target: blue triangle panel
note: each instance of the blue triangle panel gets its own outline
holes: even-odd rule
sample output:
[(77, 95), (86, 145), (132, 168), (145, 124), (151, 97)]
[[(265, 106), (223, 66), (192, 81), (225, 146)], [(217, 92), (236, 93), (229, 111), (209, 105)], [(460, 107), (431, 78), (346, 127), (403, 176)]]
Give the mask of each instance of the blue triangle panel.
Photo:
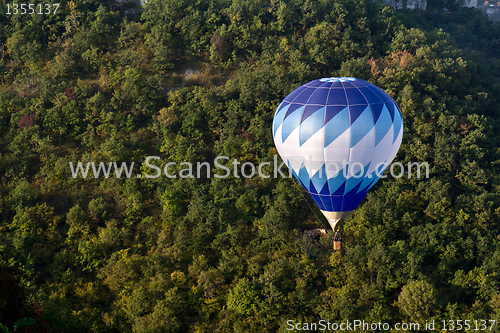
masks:
[(304, 106), (305, 105), (292, 103), (288, 108), (283, 119), (284, 120), (294, 113), (297, 110)]
[(324, 195), (330, 196), (330, 192), (329, 188), (328, 181), (327, 181), (321, 190), (319, 194)]
[[(337, 192), (346, 181), (346, 179), (344, 176), (344, 169), (343, 169), (339, 171), (339, 172), (336, 176), (329, 179), (328, 180), (328, 184), (330, 192), (330, 196)], [(343, 191), (342, 194), (343, 196)]]
[(308, 188), (304, 185), (299, 176), (291, 167), (290, 168), (292, 171), (293, 176), (297, 179), (302, 187), (306, 190), (308, 190)]
[(376, 103), (384, 103), (384, 102), (380, 96), (373, 91), (374, 90), (369, 89), (369, 87), (365, 86), (366, 87), (362, 87), (358, 88), (361, 93), (362, 93), (369, 104)]
[[(305, 121), (306, 119), (317, 111), (325, 107), (324, 106), (323, 104), (322, 106), (316, 105), (308, 105), (310, 104), (306, 105), (302, 116), (301, 123)], [(323, 123), (322, 121), (320, 126), (322, 127)]]
[(276, 110), (275, 114), (275, 118), (277, 116), (282, 109), (290, 104), (289, 102), (283, 101), (282, 101)]
[(309, 100), (308, 104), (313, 104), (322, 105), (322, 106), (326, 105), (327, 99), (328, 98), (330, 89), (326, 88), (317, 88), (315, 92), (312, 94), (310, 99)]
[(374, 104), (370, 104), (370, 109), (372, 110), (373, 118), (374, 116), (374, 121), (377, 122), (379, 118), (381, 113), (384, 106), (384, 104), (382, 103), (372, 103)]
[(320, 210), (325, 210), (324, 204), (323, 203), (319, 195), (308, 192), (309, 196), (313, 199), (314, 202)]
[(299, 103), (304, 104), (308, 103), (308, 102), (310, 98), (313, 93), (317, 88), (307, 88), (307, 87), (294, 99), (294, 103)]
[[(282, 127), (282, 142), (286, 142), (285, 141), (292, 132), (300, 126), (300, 122), (302, 115), (303, 107), (298, 109), (289, 116), (284, 119)], [(290, 109), (286, 112), (288, 113)]]
[[(336, 140), (340, 136), (350, 127), (349, 112), (347, 108), (345, 108), (327, 123), (324, 126), (324, 147), (326, 147)], [(327, 106), (327, 111), (329, 107), (331, 107)], [(349, 148), (347, 145), (345, 148)]]
[(375, 137), (375, 145), (378, 145), (380, 142), (386, 135), (390, 129), (393, 124), (388, 110), (385, 106), (382, 110), (381, 114), (376, 124), (375, 125), (376, 132)]
[(396, 112), (397, 112), (402, 119), (402, 116), (403, 118), (402, 113), (400, 109), (396, 103), (394, 101), (395, 111)]
[(351, 88), (353, 89), (345, 89), (346, 94), (348, 103), (350, 106), (353, 105), (360, 105), (358, 104), (366, 105), (369, 103), (365, 98), (361, 92), (356, 88)]
[(351, 125), (351, 147), (353, 147), (360, 141), (372, 130), (374, 126), (373, 117), (372, 112), (368, 106), (358, 117), (356, 121)]
[(327, 101), (327, 105), (340, 105), (344, 106), (348, 105), (346, 97), (345, 90), (343, 89), (330, 89), (329, 91), (329, 95)]
[[(371, 181), (372, 179), (373, 178), (368, 178), (367, 170), (371, 168), (370, 167), (371, 162), (368, 162), (368, 164), (364, 166), (365, 167), (361, 170), (363, 173), (364, 174), (357, 178), (361, 180), (356, 188), (357, 188), (356, 193), (351, 193), (354, 194), (359, 193), (360, 189), (364, 187), (367, 179)], [(349, 193), (345, 193), (348, 194), (353, 191), (351, 190), (353, 189), (347, 190), (347, 188), (348, 188), (346, 184), (346, 190)], [(357, 184), (351, 184), (351, 187), (355, 188), (353, 187)], [(355, 177), (352, 177), (348, 179), (351, 179)], [(356, 173), (359, 174), (359, 173), (360, 172)]]
[(363, 112), (368, 106), (367, 104), (362, 104), (364, 105), (349, 105), (350, 122), (351, 126), (356, 120)]
[(355, 209), (363, 199), (364, 198), (359, 195), (355, 195), (347, 196), (348, 195), (344, 196), (342, 206), (342, 211), (351, 211)]
[(391, 115), (391, 120), (394, 120), (394, 102), (390, 101), (384, 104), (386, 105), (386, 106), (389, 111), (390, 117)]
[[(321, 107), (321, 108), (317, 110), (308, 118), (304, 120), (304, 116), (302, 117), (303, 121), (300, 125), (299, 134), (299, 142), (301, 146), (316, 133), (323, 127), (324, 118), (325, 114), (325, 107)], [(306, 106), (306, 110), (313, 106)], [(322, 148), (321, 146), (317, 148)]]
[(333, 205), (331, 199), (332, 198), (328, 195), (320, 195), (320, 197), (324, 206), (324, 211), (328, 211), (330, 212), (334, 211), (333, 209)]
[(395, 115), (393, 124), (394, 128), (394, 134), (393, 143), (396, 141), (397, 137), (402, 129), (402, 118), (396, 113)]
[(310, 178), (306, 168), (304, 165), (302, 165), (299, 171), (299, 178), (306, 189), (309, 190), (310, 186)]
[(351, 177), (346, 180), (344, 195), (346, 195), (351, 192), (352, 192), (353, 189), (355, 189), (359, 188), (361, 181), (362, 183), (363, 178), (361, 177), (359, 178)]
[(318, 194), (318, 192), (315, 187), (312, 181), (310, 181), (309, 188), (310, 189), (308, 189), (310, 193), (317, 194)]
[[(339, 113), (348, 107), (346, 106), (331, 106), (330, 105), (326, 106), (325, 116), (325, 119), (324, 124), (326, 124), (327, 123)], [(350, 125), (350, 123), (347, 124)]]
[(371, 90), (376, 94), (378, 95), (381, 100), (385, 103), (391, 101), (392, 101), (392, 99), (385, 91), (378, 87), (374, 85), (370, 85), (372, 86), (367, 87)]
[(311, 182), (314, 186), (315, 191), (319, 194), (324, 187), (328, 180), (326, 174), (325, 167), (324, 163), (319, 170), (311, 177)]
[(293, 102), (296, 97), (305, 89), (308, 88), (305, 86), (301, 86), (291, 92), (290, 94), (285, 97), (283, 101), (289, 102), (289, 103)]
[(347, 189), (347, 183), (346, 185), (346, 189), (347, 193), (344, 194), (348, 196), (353, 195), (357, 195), (358, 190), (361, 185), (363, 178), (360, 178), (356, 179), (352, 177), (348, 179), (346, 183), (352, 180), (354, 184), (353, 183), (350, 187), (353, 185), (355, 186), (350, 189), (351, 190)]
[(367, 176), (365, 176), (365, 177), (361, 183), (356, 194), (365, 193), (367, 192), (367, 189), (373, 182), (374, 181), (378, 180), (378, 178), (375, 173), (374, 171), (371, 175), (371, 178)]
[(344, 197), (343, 195), (331, 195), (330, 198), (332, 203), (333, 209), (332, 211), (336, 211), (338, 212), (342, 211), (342, 205)]
[(303, 188), (307, 191), (310, 189), (304, 184), (302, 182), (300, 179), (301, 178), (296, 177), (296, 178), (300, 183)]
[(331, 195), (339, 196), (343, 196), (345, 191), (345, 182)]
[(276, 136), (276, 133), (279, 127), (282, 123), (284, 118), (284, 116), (289, 106), (289, 104), (287, 103), (283, 103), (280, 105), (285, 105), (280, 108), (282, 109), (279, 108), (274, 117), (273, 122), (273, 135)]

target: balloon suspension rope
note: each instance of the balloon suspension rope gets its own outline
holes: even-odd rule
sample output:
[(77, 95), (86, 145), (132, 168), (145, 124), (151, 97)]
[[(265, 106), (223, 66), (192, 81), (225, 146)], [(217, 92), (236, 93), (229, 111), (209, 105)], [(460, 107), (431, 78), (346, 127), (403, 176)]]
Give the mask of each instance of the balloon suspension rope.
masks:
[[(318, 217), (318, 216), (307, 200), (307, 199), (302, 192), (303, 189), (302, 188), (298, 188), (298, 183), (297, 185), (294, 181), (294, 185), (298, 190), (298, 191), (313, 213), (316, 217), (316, 218), (322, 222), (319, 223), (325, 225), (323, 220)], [(328, 230), (330, 226), (329, 225), (325, 228)], [(334, 229), (333, 231), (335, 231)]]

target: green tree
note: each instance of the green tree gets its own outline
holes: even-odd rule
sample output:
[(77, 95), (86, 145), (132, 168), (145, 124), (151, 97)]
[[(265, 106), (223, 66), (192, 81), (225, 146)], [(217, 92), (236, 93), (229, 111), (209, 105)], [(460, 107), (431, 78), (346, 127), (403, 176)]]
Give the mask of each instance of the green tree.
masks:
[(253, 314), (258, 309), (260, 301), (259, 293), (256, 289), (255, 284), (247, 279), (248, 278), (243, 278), (236, 284), (234, 288), (230, 290), (228, 295), (227, 304), (228, 308), (232, 310), (241, 315), (249, 316)]
[(437, 304), (436, 299), (437, 294), (435, 288), (428, 282), (422, 280), (418, 281), (412, 281), (406, 284), (402, 289), (398, 299), (398, 306), (401, 311), (412, 320), (417, 321), (430, 318), (436, 309)]

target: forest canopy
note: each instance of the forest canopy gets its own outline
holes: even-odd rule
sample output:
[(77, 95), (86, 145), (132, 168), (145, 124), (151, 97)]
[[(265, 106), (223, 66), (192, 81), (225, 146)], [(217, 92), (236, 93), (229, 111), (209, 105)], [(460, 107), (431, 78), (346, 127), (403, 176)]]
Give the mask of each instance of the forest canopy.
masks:
[[(446, 14), (438, 3), (428, 11), (398, 11), (370, 0), (149, 0), (145, 5), (132, 1), (62, 0), (55, 15), (8, 15), (3, 0), (0, 27), (0, 322), (5, 328), (41, 332), (286, 332), (288, 320), (303, 322), (361, 320), (386, 323), (455, 320), (497, 320), (500, 313), (500, 148), (500, 57), (500, 24), (488, 21), (479, 11), (452, 5)], [(281, 100), (300, 85), (319, 77), (350, 76), (364, 79), (384, 89), (400, 105), (406, 130), (395, 163), (426, 162), (430, 164), (430, 178), (390, 178), (379, 181), (343, 226), (344, 252), (332, 251), (332, 232), (314, 242), (303, 236), (303, 230), (327, 227), (327, 223), (294, 178), (180, 178), (137, 178), (147, 156), (160, 156), (159, 167), (170, 161), (178, 164), (213, 161), (218, 155), (256, 164), (272, 161), (276, 153), (271, 130), (273, 115)], [(132, 177), (72, 177), (70, 162), (136, 163)]]

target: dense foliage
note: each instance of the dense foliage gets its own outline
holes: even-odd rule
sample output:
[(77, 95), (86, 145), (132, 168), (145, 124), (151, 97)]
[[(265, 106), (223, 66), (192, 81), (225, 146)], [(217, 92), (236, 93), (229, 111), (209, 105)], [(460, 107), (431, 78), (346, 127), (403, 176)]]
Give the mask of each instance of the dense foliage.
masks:
[[(88, 0), (63, 1), (56, 15), (0, 15), (0, 322), (11, 330), (20, 318), (35, 318), (37, 324), (18, 329), (58, 332), (201, 332), (286, 331), (286, 321), (307, 322), (363, 319), (369, 322), (401, 322), (452, 319), (497, 319), (500, 313), (500, 148), (500, 59), (500, 28), (472, 9), (457, 8), (449, 14), (416, 11), (397, 13), (381, 4), (360, 0), (149, 0), (143, 9), (138, 3)], [(160, 156), (155, 165), (176, 162), (169, 170), (179, 172), (181, 162), (209, 162), (222, 155), (242, 162), (272, 162), (275, 154), (271, 126), (274, 109), (290, 91), (314, 78), (349, 75), (367, 80), (386, 90), (398, 103), (404, 116), (405, 134), (396, 162), (429, 162), (430, 178), (382, 179), (343, 226), (345, 252), (332, 252), (332, 233), (314, 242), (303, 236), (303, 230), (328, 225), (293, 178), (136, 178), (137, 173), (147, 173), (146, 156)], [(133, 177), (72, 177), (70, 163), (135, 162)]]

